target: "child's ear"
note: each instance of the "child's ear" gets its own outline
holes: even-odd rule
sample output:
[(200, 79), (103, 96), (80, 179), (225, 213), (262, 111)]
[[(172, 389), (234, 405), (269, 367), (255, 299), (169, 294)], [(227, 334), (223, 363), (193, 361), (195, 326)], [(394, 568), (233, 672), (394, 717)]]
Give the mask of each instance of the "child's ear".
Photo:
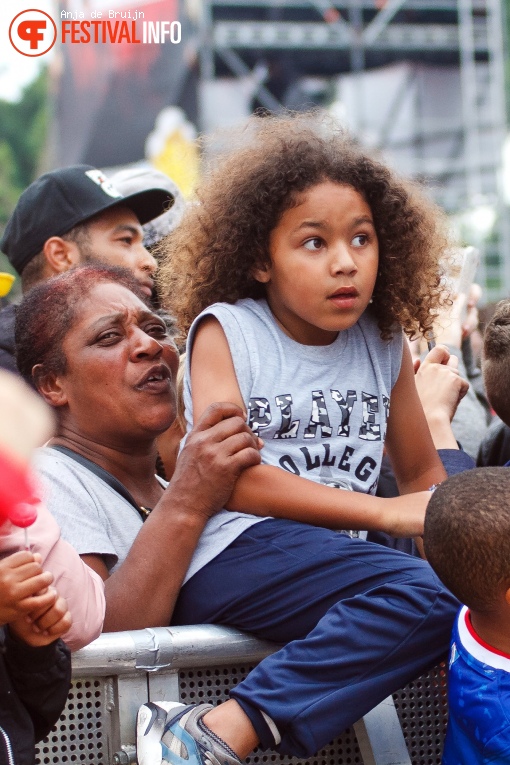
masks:
[(257, 267), (252, 270), (252, 275), (255, 280), (261, 283), (268, 283), (271, 277), (270, 268), (269, 264), (264, 264)]

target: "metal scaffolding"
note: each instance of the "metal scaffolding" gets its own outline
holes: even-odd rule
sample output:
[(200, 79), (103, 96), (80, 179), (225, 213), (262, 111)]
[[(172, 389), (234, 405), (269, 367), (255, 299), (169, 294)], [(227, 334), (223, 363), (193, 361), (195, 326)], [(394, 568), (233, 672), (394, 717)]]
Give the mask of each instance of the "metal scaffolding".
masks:
[[(479, 230), (481, 239), (467, 242), (481, 247), (483, 255), (479, 278), (485, 285), (487, 298), (510, 294), (510, 236), (501, 191), (502, 147), (505, 133), (503, 24), (500, 0), (344, 0), (339, 4), (324, 0), (203, 0), (200, 58), (200, 87), (203, 94), (216, 83), (234, 78), (252, 81), (251, 103), (273, 111), (289, 105), (285, 98), (295, 84), (305, 78), (321, 78), (333, 84), (347, 111), (347, 123), (362, 141), (380, 150), (401, 171), (426, 181), (436, 199), (449, 213), (465, 213), (464, 217), (476, 222), (479, 211), (493, 211), (496, 220), (490, 236)], [(203, 110), (201, 129), (210, 130), (209, 117)]]

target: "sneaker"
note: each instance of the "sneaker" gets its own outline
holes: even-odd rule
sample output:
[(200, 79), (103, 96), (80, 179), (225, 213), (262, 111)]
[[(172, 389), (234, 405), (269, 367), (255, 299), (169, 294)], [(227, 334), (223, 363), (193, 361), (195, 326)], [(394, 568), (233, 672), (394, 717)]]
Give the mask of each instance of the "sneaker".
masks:
[(165, 702), (161, 701), (157, 703), (149, 702), (144, 704), (139, 708), (136, 727), (137, 735), (137, 756), (139, 765), (160, 765), (162, 762), (162, 753), (161, 740), (167, 720), (167, 714), (172, 710), (180, 710), (185, 709), (185, 705), (175, 702)]
[(174, 702), (148, 702), (139, 709), (137, 721), (137, 755), (139, 765), (240, 765), (240, 760), (233, 751), (202, 722), (202, 717), (214, 707), (208, 704), (187, 706)]

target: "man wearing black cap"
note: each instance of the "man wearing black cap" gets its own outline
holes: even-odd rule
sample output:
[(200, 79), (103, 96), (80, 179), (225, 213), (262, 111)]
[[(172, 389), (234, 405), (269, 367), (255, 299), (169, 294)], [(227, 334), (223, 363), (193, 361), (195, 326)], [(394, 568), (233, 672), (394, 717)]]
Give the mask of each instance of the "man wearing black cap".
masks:
[[(0, 246), (21, 277), (23, 293), (37, 283), (69, 269), (93, 261), (128, 267), (150, 297), (157, 263), (143, 245), (142, 225), (159, 216), (173, 204), (174, 197), (164, 188), (154, 188), (125, 196), (120, 193), (100, 170), (87, 165), (78, 165), (49, 172), (39, 178), (23, 192), (7, 225)], [(9, 305), (0, 312), (0, 367), (16, 371), (14, 356), (14, 324), (15, 306)]]

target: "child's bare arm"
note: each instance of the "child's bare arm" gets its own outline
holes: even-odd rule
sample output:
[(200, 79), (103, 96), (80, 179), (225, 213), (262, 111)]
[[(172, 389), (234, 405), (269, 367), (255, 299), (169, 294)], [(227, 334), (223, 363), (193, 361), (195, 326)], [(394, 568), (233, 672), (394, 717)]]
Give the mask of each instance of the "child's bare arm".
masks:
[(433, 442), (416, 386), (412, 361), (408, 344), (404, 343), (402, 363), (400, 373), (391, 395), (386, 441), (386, 448), (391, 460), (401, 495), (426, 489), (444, 480), (447, 476)]
[(49, 572), (44, 572), (41, 566), (40, 556), (27, 551), (19, 551), (7, 557), (0, 561), (0, 624), (9, 623), (37, 609), (50, 607), (56, 598), (47, 590), (53, 579), (53, 575)]
[[(274, 466), (260, 465), (245, 470), (238, 480), (227, 507), (260, 515), (286, 518), (329, 528), (369, 529), (382, 530), (395, 536), (414, 536), (422, 533), (425, 511), (429, 498), (429, 492), (420, 492), (409, 498), (382, 499), (361, 493), (343, 491), (307, 480)], [(195, 421), (212, 401), (229, 401), (245, 408), (237, 381), (228, 343), (219, 322), (213, 318), (203, 320), (197, 330), (193, 350), (191, 368), (191, 378), (194, 416)], [(435, 481), (423, 478), (421, 489), (427, 489)], [(438, 459), (440, 471), (442, 466)], [(436, 478), (440, 475), (434, 471)]]
[(317, 483), (272, 466), (261, 465), (246, 470), (239, 479), (227, 505), (229, 509), (252, 513), (256, 515), (284, 518), (333, 529), (351, 529), (382, 530), (396, 538), (422, 535), (426, 507), (430, 498), (430, 492), (418, 492), (410, 496), (384, 499), (358, 492), (344, 491)]
[(191, 358), (191, 384), (194, 422), (197, 422), (202, 414), (209, 405), (215, 401), (221, 401), (234, 403), (246, 413), (246, 407), (241, 394), (237, 380), (230, 350), (226, 337), (218, 320), (213, 317), (206, 317), (200, 324), (196, 331)]

